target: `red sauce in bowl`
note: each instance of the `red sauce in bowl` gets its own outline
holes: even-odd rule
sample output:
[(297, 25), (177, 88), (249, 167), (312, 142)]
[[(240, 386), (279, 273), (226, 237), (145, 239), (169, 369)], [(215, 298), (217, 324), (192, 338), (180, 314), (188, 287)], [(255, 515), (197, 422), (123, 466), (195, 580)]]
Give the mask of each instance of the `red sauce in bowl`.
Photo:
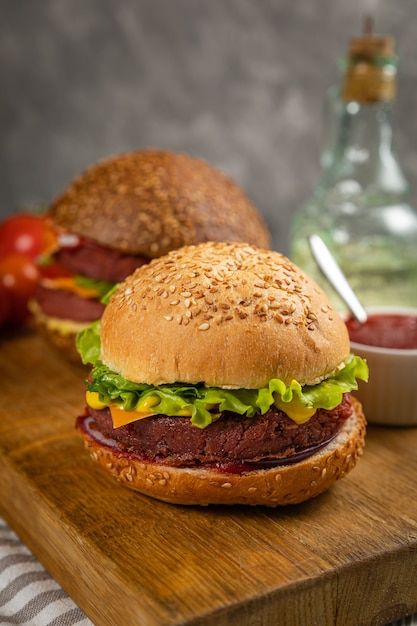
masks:
[(359, 322), (353, 318), (349, 318), (346, 322), (347, 327), (351, 341), (357, 343), (371, 346), (395, 349), (417, 349), (417, 315), (394, 313), (375, 313), (368, 315), (368, 320), (364, 323)]

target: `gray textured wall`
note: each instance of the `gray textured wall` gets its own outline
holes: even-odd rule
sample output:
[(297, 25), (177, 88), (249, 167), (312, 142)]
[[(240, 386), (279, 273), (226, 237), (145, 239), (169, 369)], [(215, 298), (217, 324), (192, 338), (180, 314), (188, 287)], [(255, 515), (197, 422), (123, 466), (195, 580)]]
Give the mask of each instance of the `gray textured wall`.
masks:
[(344, 54), (349, 37), (360, 32), (364, 11), (372, 10), (378, 31), (390, 32), (397, 37), (400, 55), (399, 90), (395, 116), (396, 147), (413, 189), (417, 189), (417, 0), (303, 0), (44, 0), (40, 2), (0, 0), (0, 109), (1, 131), (0, 154), (0, 216), (10, 214), (18, 207), (50, 202), (83, 167), (109, 154), (151, 146), (166, 147), (203, 157), (238, 181), (265, 216), (274, 237), (274, 247), (287, 253), (288, 222), (293, 211), (308, 197), (318, 174), (318, 157), (323, 129), (322, 106), (325, 89), (337, 78), (336, 61)]

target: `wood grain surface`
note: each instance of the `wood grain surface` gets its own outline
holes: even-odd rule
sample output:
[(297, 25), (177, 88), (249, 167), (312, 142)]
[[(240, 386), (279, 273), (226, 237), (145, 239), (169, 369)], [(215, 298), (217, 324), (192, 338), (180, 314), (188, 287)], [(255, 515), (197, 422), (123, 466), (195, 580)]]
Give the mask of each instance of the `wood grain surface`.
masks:
[(95, 625), (164, 626), (192, 625), (197, 626), (380, 626), (417, 610), (417, 502), (415, 497), (417, 472), (417, 430), (369, 427), (364, 456), (352, 473), (321, 496), (305, 504), (275, 509), (235, 507), (194, 507), (176, 506), (155, 501), (122, 487), (90, 460), (74, 427), (75, 418), (83, 409), (85, 368), (65, 361), (30, 330), (0, 339), (0, 513)]

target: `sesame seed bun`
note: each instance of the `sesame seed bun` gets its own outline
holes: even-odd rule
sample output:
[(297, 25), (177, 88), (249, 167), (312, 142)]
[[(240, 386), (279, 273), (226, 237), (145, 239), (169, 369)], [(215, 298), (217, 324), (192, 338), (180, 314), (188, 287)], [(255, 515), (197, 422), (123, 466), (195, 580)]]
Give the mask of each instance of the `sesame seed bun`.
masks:
[(131, 254), (155, 258), (181, 246), (207, 241), (247, 241), (261, 247), (270, 247), (270, 236), (262, 217), (242, 190), (227, 176), (204, 161), (187, 155), (159, 149), (151, 149), (116, 155), (100, 161), (82, 172), (53, 203), (48, 212), (54, 225), (65, 231), (93, 240), (103, 245)]
[(138, 269), (120, 285), (107, 306), (101, 321), (102, 360), (109, 367), (130, 381), (157, 385), (177, 382), (192, 383), (203, 382), (208, 386), (231, 388), (258, 389), (268, 385), (271, 378), (278, 378), (288, 384), (295, 378), (301, 385), (317, 383), (345, 364), (350, 355), (350, 344), (346, 326), (318, 285), (281, 254), (240, 243), (214, 243), (210, 242), (177, 250)]
[(124, 485), (147, 495), (169, 503), (191, 505), (230, 504), (262, 505), (272, 507), (303, 502), (319, 495), (354, 468), (363, 452), (366, 424), (360, 403), (352, 397), (354, 412), (337, 436), (326, 446), (305, 460), (264, 470), (257, 470), (240, 473), (221, 472), (214, 469), (172, 467), (152, 462), (139, 461), (129, 454), (117, 451), (91, 436), (88, 432), (81, 430), (84, 443), (92, 458), (108, 472)]

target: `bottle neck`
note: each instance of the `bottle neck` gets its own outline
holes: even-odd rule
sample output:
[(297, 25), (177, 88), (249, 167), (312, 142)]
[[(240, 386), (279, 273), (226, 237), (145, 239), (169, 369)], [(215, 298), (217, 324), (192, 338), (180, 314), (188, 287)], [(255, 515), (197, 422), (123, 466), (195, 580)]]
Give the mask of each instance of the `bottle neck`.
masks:
[(348, 181), (355, 182), (362, 190), (372, 188), (374, 192), (397, 195), (406, 194), (408, 190), (408, 186), (392, 147), (392, 127), (391, 123), (392, 103), (388, 101), (364, 104), (353, 101), (340, 103), (338, 110), (339, 118), (331, 148), (327, 155), (321, 186), (330, 187), (341, 181)]

